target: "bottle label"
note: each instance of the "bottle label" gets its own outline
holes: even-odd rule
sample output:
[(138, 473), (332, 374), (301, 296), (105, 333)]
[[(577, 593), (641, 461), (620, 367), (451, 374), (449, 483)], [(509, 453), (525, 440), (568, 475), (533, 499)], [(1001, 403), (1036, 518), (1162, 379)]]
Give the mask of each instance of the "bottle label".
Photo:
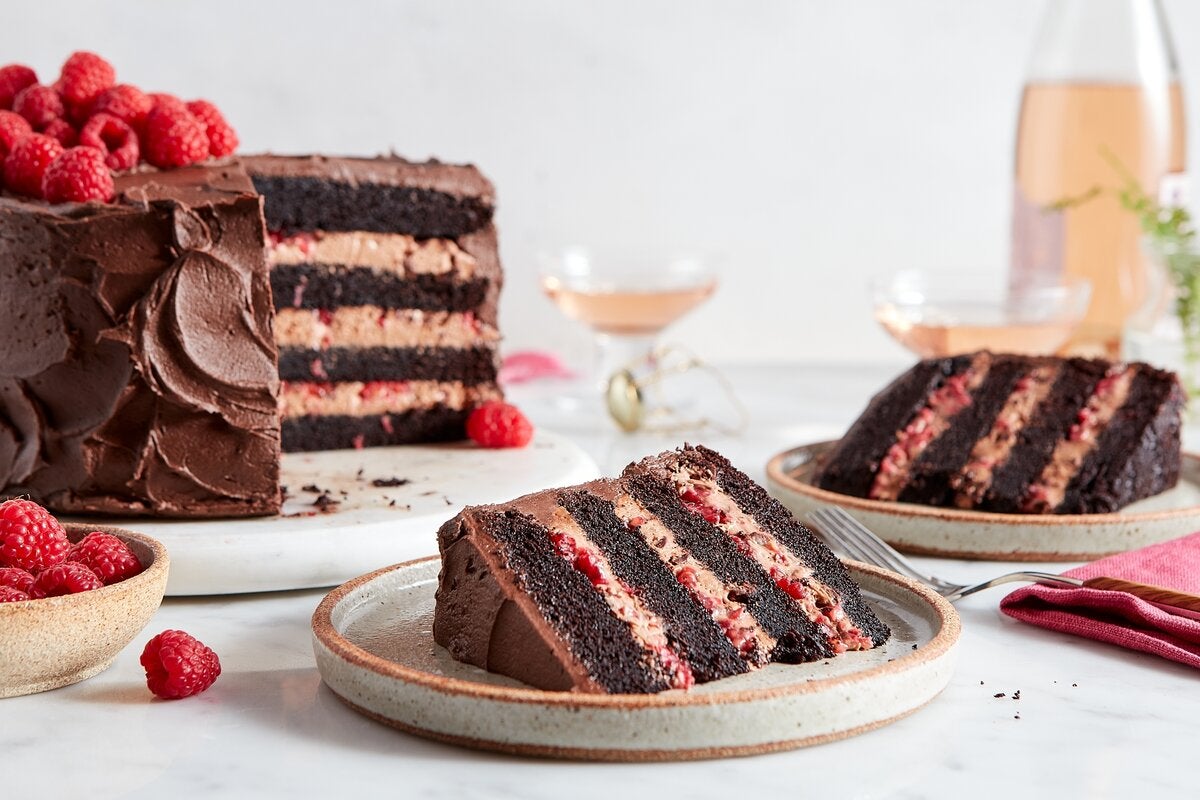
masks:
[(1183, 172), (1177, 172), (1164, 175), (1159, 185), (1158, 200), (1159, 205), (1165, 207), (1183, 207), (1187, 205), (1190, 193), (1187, 174)]
[(1065, 266), (1065, 218), (1063, 210), (1044, 206), (1030, 201), (1019, 185), (1014, 188), (1011, 261), (1010, 275), (1017, 286), (1044, 281), (1048, 278), (1056, 279), (1063, 274)]

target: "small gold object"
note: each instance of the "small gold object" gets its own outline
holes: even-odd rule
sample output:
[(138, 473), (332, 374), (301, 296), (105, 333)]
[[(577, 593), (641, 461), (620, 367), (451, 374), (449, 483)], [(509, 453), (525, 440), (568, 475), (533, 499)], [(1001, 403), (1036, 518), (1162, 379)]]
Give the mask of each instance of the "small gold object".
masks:
[[(664, 345), (613, 373), (607, 381), (605, 397), (606, 406), (612, 419), (625, 432), (679, 433), (693, 431), (711, 430), (730, 435), (741, 433), (749, 423), (748, 413), (738, 398), (731, 382), (724, 374), (678, 345)], [(689, 418), (669, 400), (664, 385), (671, 378), (686, 373), (704, 373), (711, 377), (719, 387), (737, 421), (731, 425), (703, 414)]]

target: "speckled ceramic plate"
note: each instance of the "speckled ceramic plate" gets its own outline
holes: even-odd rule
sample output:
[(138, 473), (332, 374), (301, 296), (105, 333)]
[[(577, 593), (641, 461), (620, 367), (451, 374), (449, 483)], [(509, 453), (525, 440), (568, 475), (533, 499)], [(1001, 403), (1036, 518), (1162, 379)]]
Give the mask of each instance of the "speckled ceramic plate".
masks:
[(869, 602), (894, 631), (884, 647), (805, 665), (771, 665), (759, 671), (698, 686), (689, 691), (670, 691), (655, 695), (590, 695), (541, 691), (453, 660), (431, 637), (439, 559), (431, 558), (389, 567), (352, 580), (329, 593), (313, 615), (314, 647), (318, 667), (326, 684), (352, 708), (383, 723), (420, 736), (474, 748), (545, 757), (619, 761), (682, 760), (763, 753), (821, 743), (869, 731), (920, 709), (943, 689), (951, 677), (961, 624), (954, 609), (933, 591), (884, 570), (857, 564), (850, 565)]
[(896, 548), (915, 554), (1008, 561), (1086, 561), (1186, 535), (1200, 529), (1200, 455), (1184, 454), (1180, 481), (1175, 488), (1108, 514), (1052, 515), (999, 514), (863, 499), (824, 490), (811, 484), (817, 459), (835, 443), (822, 442), (789, 449), (771, 459), (766, 468), (769, 490), (801, 519), (812, 510), (832, 505), (841, 506)]

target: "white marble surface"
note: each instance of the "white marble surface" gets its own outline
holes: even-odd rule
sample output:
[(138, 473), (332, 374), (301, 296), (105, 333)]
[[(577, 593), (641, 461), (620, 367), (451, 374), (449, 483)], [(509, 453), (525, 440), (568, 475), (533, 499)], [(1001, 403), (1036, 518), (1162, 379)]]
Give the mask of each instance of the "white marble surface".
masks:
[[(1001, 589), (960, 602), (964, 628), (959, 667), (948, 689), (929, 706), (903, 721), (853, 739), (790, 753), (733, 760), (682, 764), (604, 765), (535, 761), (470, 752), (409, 737), (352, 713), (320, 683), (310, 647), (309, 618), (323, 591), (167, 600), (147, 629), (108, 671), (82, 684), (39, 695), (0, 701), (0, 761), (5, 797), (191, 797), (341, 797), (370, 793), (404, 797), (575, 799), (648, 795), (754, 797), (760, 792), (801, 794), (816, 786), (825, 797), (1067, 797), (1195, 797), (1191, 764), (1200, 705), (1196, 671), (1165, 661), (1020, 625), (997, 612)], [(741, 438), (702, 437), (759, 478), (769, 455), (823, 428), (844, 426), (886, 375), (886, 371), (757, 367), (732, 370), (753, 413), (752, 430)], [(225, 673), (206, 694), (176, 702), (151, 701), (137, 660), (141, 647), (151, 635), (169, 627), (186, 629), (211, 645), (221, 657)], [(593, 435), (579, 438), (606, 470), (674, 440)], [(964, 579), (991, 577), (1007, 565), (925, 560), (929, 569)], [(518, 393), (534, 408), (533, 392)]]

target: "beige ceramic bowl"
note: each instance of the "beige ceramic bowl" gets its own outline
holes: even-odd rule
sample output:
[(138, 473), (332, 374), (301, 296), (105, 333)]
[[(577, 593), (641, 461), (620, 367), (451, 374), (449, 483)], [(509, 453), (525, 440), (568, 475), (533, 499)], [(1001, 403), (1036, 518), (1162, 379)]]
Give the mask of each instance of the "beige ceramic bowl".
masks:
[(160, 604), (165, 592), (169, 566), (168, 553), (161, 543), (143, 534), (102, 526), (69, 524), (64, 526), (71, 541), (77, 541), (89, 532), (98, 530), (114, 534), (126, 541), (143, 565), (143, 572), (124, 581), (87, 592), (19, 602), (0, 603), (0, 698), (31, 694), (79, 682), (103, 671), (148, 623)]

